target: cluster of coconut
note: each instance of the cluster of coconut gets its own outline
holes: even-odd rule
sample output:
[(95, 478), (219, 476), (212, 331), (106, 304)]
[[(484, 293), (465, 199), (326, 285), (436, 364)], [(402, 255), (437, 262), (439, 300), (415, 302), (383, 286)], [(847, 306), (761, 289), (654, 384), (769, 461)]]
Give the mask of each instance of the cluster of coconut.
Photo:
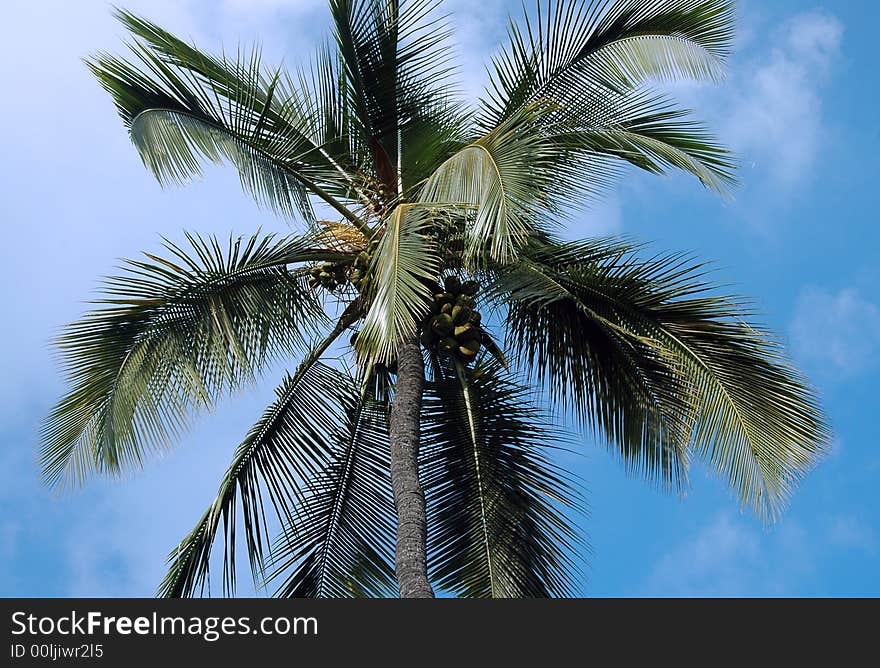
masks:
[(355, 258), (353, 262), (330, 263), (326, 262), (312, 267), (309, 271), (309, 286), (314, 289), (320, 286), (329, 291), (333, 292), (346, 285), (349, 281), (361, 292), (366, 285), (368, 270), (370, 262), (370, 254), (366, 251), (362, 251)]
[(474, 308), (476, 302), (474, 296), (478, 289), (478, 283), (474, 281), (461, 282), (456, 276), (448, 276), (443, 279), (443, 291), (436, 293), (432, 305), (431, 315), (426, 319), (422, 329), (421, 342), (426, 348), (447, 353), (467, 363), (475, 358), (482, 345), (481, 315)]
[(314, 289), (320, 286), (330, 291), (335, 291), (349, 280), (346, 271), (347, 267), (343, 264), (337, 264), (326, 262), (312, 267), (309, 271), (310, 276), (309, 281), (310, 288)]
[(362, 293), (368, 281), (368, 271), (371, 260), (370, 254), (366, 251), (361, 251), (356, 257), (352, 264), (352, 268), (349, 277), (353, 285)]

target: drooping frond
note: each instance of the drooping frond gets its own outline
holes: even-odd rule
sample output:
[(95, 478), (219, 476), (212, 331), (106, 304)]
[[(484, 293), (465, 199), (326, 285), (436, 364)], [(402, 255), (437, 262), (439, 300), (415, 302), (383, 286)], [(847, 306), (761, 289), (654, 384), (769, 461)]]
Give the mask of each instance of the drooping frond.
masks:
[[(537, 382), (548, 386), (552, 399), (573, 413), (579, 421), (597, 430), (619, 451), (627, 467), (676, 490), (687, 482), (688, 446), (693, 422), (689, 391), (676, 368), (641, 330), (632, 331), (605, 302), (617, 298), (629, 307), (627, 281), (637, 282), (638, 265), (627, 266), (624, 258), (628, 248), (599, 242), (579, 248), (577, 255), (566, 246), (543, 246), (534, 241), (524, 252), (519, 263), (500, 273), (496, 288), (508, 304), (506, 341), (514, 357), (530, 371)], [(584, 267), (578, 284), (568, 274)]]
[(695, 175), (706, 187), (725, 193), (734, 180), (732, 156), (700, 124), (685, 118), (689, 112), (677, 108), (669, 99), (643, 87), (645, 78), (718, 77), (730, 48), (733, 31), (733, 3), (728, 0), (657, 0), (650, 2), (615, 0), (611, 2), (553, 2), (539, 5), (539, 15), (533, 22), (526, 17), (524, 30), (512, 25), (509, 46), (496, 59), (490, 95), (483, 102), (482, 126), (488, 131), (530, 105), (542, 100), (559, 108), (546, 129), (547, 134), (568, 142), (573, 152), (570, 169), (573, 173), (607, 170), (607, 158), (619, 158), (655, 173), (672, 167)]
[[(701, 265), (694, 266), (678, 255), (638, 261), (628, 247), (607, 240), (566, 244), (536, 242), (520, 266), (500, 275), (497, 288), (509, 297), (509, 340), (520, 361), (550, 387), (551, 394), (587, 421), (601, 428), (631, 466), (653, 477), (672, 481), (686, 472), (687, 454), (693, 451), (726, 478), (744, 506), (751, 506), (768, 519), (776, 516), (800, 478), (811, 469), (828, 445), (828, 433), (812, 392), (786, 362), (778, 345), (765, 331), (748, 323), (749, 310), (736, 298), (710, 296), (713, 286), (703, 278)], [(643, 367), (657, 370), (638, 375)]]
[(580, 539), (569, 515), (581, 506), (569, 476), (548, 460), (549, 449), (556, 436), (546, 428), (546, 417), (531, 406), (527, 390), (516, 383), (493, 361), (485, 358), (472, 369), (449, 369), (426, 385), (423, 413), (423, 442), (420, 467), (428, 506), (429, 572), (436, 586), (455, 595), (471, 597), (540, 597), (572, 595), (578, 579), (578, 562), (574, 555)]
[(293, 88), (289, 77), (280, 70), (264, 71), (258, 51), (232, 58), (210, 56), (180, 40), (155, 25), (126, 12), (119, 12), (119, 18), (136, 39), (131, 46), (134, 62), (103, 54), (88, 60), (89, 67), (112, 97), (144, 162), (162, 183), (180, 183), (200, 173), (200, 160), (217, 162), (226, 159), (238, 169), (244, 187), (262, 204), (288, 217), (297, 211), (309, 221), (312, 216), (308, 193), (316, 194), (349, 217), (354, 215), (315, 183), (347, 183), (338, 163), (348, 164), (350, 155), (330, 155), (323, 136), (315, 136), (320, 108), (317, 101), (305, 99), (302, 91)]
[(266, 510), (271, 507), (279, 523), (289, 522), (297, 506), (303, 502), (306, 483), (320, 474), (334, 461), (334, 442), (346, 433), (346, 417), (342, 409), (351, 399), (351, 382), (345, 375), (319, 362), (318, 358), (345, 327), (337, 327), (332, 336), (313, 352), (292, 376), (288, 376), (277, 390), (278, 398), (265, 412), (238, 447), (213, 502), (193, 530), (169, 556), (169, 569), (157, 593), (164, 597), (184, 597), (198, 595), (208, 583), (212, 548), (220, 531), (224, 542), (224, 591), (233, 592), (235, 585), (235, 555), (238, 513), (242, 516), (249, 561), (255, 579), (262, 579), (265, 554), (269, 539)]
[(146, 261), (128, 261), (123, 274), (108, 280), (100, 307), (69, 327), (57, 341), (72, 389), (55, 407), (42, 428), (41, 460), (45, 480), (51, 484), (77, 482), (92, 473), (117, 473), (141, 463), (146, 453), (171, 441), (187, 423), (194, 408), (209, 406), (220, 394), (249, 379), (277, 354), (301, 350), (326, 317), (302, 278), (290, 272), (288, 264), (322, 257), (322, 251), (311, 248), (311, 239), (254, 235), (247, 239), (231, 239), (225, 249), (215, 240), (189, 236), (189, 250), (166, 242), (169, 258), (148, 255)]
[(493, 61), (494, 69), (491, 88), (484, 103), (489, 126), (494, 125), (520, 108), (543, 98), (569, 105), (580, 99), (580, 104), (602, 104), (601, 96), (639, 84), (648, 78), (672, 80), (687, 77), (697, 79), (717, 79), (732, 48), (735, 20), (735, 2), (727, 0), (540, 0), (536, 19), (524, 16), (522, 28), (512, 22), (509, 31), (509, 43)]
[(370, 304), (362, 328), (357, 337), (356, 349), (364, 358), (387, 362), (394, 358), (398, 344), (415, 335), (418, 323), (427, 312), (432, 292), (430, 285), (436, 279), (439, 268), (436, 244), (427, 234), (431, 221), (431, 211), (427, 207), (402, 203), (394, 209), (387, 221), (369, 271), (369, 284)]
[(280, 581), (275, 595), (282, 597), (330, 598), (363, 597), (391, 597), (397, 595), (393, 563), (396, 516), (391, 500), (390, 453), (386, 406), (361, 394), (352, 378), (345, 402), (340, 408), (345, 417), (342, 431), (328, 439), (330, 458), (324, 468), (307, 481), (303, 490), (303, 496), (273, 547), (268, 567), (270, 581)]
[(725, 195), (736, 181), (731, 153), (719, 146), (715, 137), (703, 124), (689, 117), (689, 112), (679, 109), (665, 96), (652, 93), (638, 92), (619, 98), (614, 109), (608, 111), (608, 117), (598, 116), (585, 123), (573, 123), (571, 128), (559, 127), (560, 141), (567, 141), (587, 169), (594, 168), (589, 161), (604, 158), (616, 158), (630, 163), (652, 174), (662, 174), (672, 167), (697, 177), (708, 188)]

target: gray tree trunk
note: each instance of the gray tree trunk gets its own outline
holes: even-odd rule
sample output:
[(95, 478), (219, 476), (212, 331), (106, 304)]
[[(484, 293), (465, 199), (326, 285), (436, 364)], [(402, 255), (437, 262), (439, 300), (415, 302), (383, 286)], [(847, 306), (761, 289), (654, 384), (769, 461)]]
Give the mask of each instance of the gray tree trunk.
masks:
[(418, 459), (420, 438), (420, 414), (425, 378), (424, 362), (418, 341), (414, 339), (402, 344), (398, 350), (397, 364), (398, 369), (396, 390), (390, 416), (391, 474), (394, 497), (398, 520), (395, 562), (397, 579), (401, 598), (433, 598), (434, 593), (427, 577), (427, 553), (426, 546), (427, 530), (425, 497), (419, 481)]

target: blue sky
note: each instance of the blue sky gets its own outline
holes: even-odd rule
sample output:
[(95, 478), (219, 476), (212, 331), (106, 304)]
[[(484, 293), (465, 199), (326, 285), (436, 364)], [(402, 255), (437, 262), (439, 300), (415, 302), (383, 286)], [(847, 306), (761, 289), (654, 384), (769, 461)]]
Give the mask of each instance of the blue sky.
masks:
[[(880, 10), (869, 1), (819, 2), (741, 1), (738, 46), (726, 82), (720, 87), (680, 85), (674, 89), (740, 154), (742, 183), (733, 202), (722, 202), (685, 177), (657, 178), (631, 172), (571, 228), (571, 236), (616, 232), (651, 241), (658, 250), (687, 250), (716, 262), (717, 279), (752, 297), (818, 388), (835, 432), (835, 450), (803, 483), (784, 518), (770, 530), (739, 509), (725, 487), (697, 464), (687, 498), (669, 497), (624, 474), (616, 462), (588, 440), (567, 464), (586, 480), (591, 515), (584, 525), (593, 548), (584, 594), (607, 596), (678, 595), (880, 595), (880, 424), (876, 391), (880, 373), (880, 235), (876, 222), (880, 143), (875, 26)], [(165, 554), (192, 526), (213, 494), (234, 446), (271, 397), (273, 377), (228, 400), (199, 421), (180, 447), (125, 481), (95, 480), (80, 492), (57, 495), (40, 486), (34, 455), (36, 424), (64, 388), (47, 343), (61, 325), (77, 317), (99, 282), (122, 259), (158, 247), (160, 234), (179, 240), (184, 229), (223, 234), (286, 228), (242, 195), (231, 170), (208, 169), (204, 179), (184, 189), (163, 191), (142, 167), (109, 100), (85, 70), (79, 58), (98, 49), (118, 50), (121, 33), (104, 2), (14, 1), (3, 6), (8, 31), (0, 45), (0, 73), (8, 94), (0, 113), (5, 155), (0, 165), (0, 215), (6, 232), (0, 269), (7, 315), (0, 337), (5, 354), (0, 391), (0, 596), (150, 595), (161, 578)], [(313, 47), (328, 19), (324, 0), (135, 0), (122, 4), (211, 49), (261, 40), (267, 62), (295, 63)], [(484, 59), (501, 37), (508, 3), (502, 0), (452, 1), (466, 90), (479, 92)]]

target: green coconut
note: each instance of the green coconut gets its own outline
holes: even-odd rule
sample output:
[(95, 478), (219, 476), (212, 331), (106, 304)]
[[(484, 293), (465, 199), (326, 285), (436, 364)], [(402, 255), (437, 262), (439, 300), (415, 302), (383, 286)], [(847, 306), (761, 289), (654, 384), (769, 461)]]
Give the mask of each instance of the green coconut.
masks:
[(452, 308), (451, 315), (456, 324), (461, 324), (468, 321), (471, 315), (471, 309), (465, 306), (457, 305)]
[(466, 323), (459, 326), (454, 327), (454, 335), (457, 339), (462, 340), (469, 338), (474, 338), (466, 336), (474, 330), (474, 326), (470, 323)]
[(452, 332), (454, 325), (452, 318), (448, 314), (442, 313), (431, 319), (431, 329), (439, 334), (439, 335), (444, 336)]
[(480, 348), (480, 344), (478, 342), (474, 342), (468, 345), (460, 345), (458, 348), (458, 353), (467, 360), (469, 361), (476, 357), (478, 353)]

